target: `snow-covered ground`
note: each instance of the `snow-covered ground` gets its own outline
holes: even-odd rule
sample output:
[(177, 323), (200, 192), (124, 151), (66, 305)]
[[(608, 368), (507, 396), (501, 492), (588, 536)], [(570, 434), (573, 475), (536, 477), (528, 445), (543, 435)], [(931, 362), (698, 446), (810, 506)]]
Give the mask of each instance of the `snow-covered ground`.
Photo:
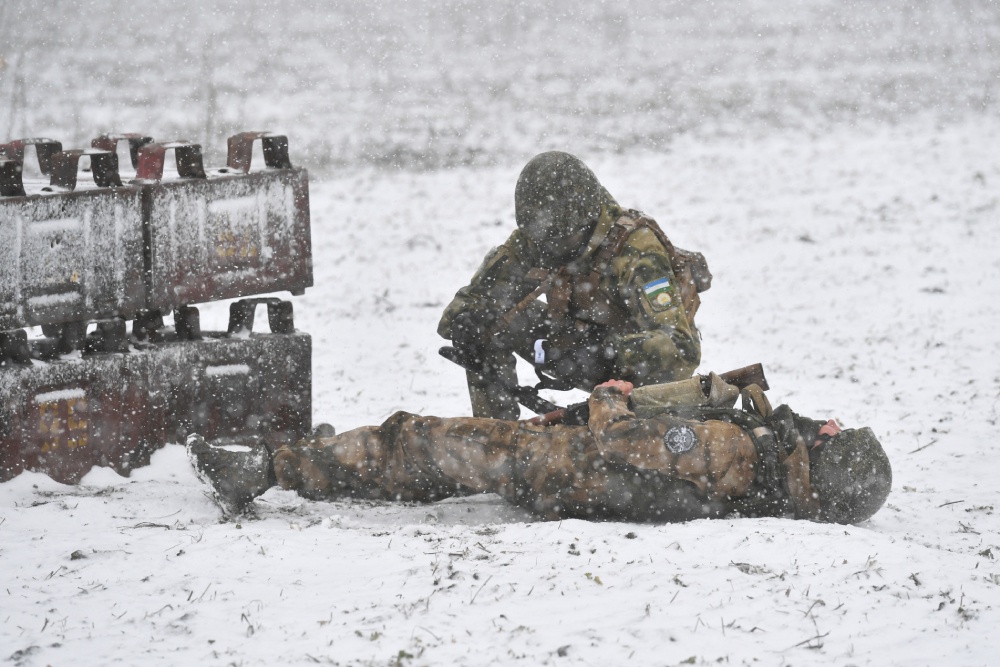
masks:
[[(437, 355), (436, 321), (444, 304), (513, 225), (513, 185), (520, 166), (536, 149), (561, 148), (579, 152), (620, 201), (653, 215), (679, 246), (705, 252), (716, 278), (697, 317), (704, 337), (703, 371), (764, 362), (774, 403), (787, 402), (804, 414), (874, 427), (894, 464), (894, 489), (884, 510), (859, 527), (745, 519), (665, 525), (537, 521), (490, 495), (426, 505), (311, 501), (274, 489), (256, 502), (260, 519), (225, 525), (177, 445), (168, 446), (128, 479), (98, 468), (74, 488), (30, 472), (0, 485), (0, 659), (13, 664), (362, 664), (385, 665), (502, 664), (993, 665), (1000, 650), (1000, 536), (995, 483), (1000, 469), (1000, 126), (994, 94), (1000, 69), (1000, 7), (990, 2), (811, 3), (790, 8), (755, 1), (724, 10), (635, 2), (566, 14), (569, 3), (555, 3), (542, 14), (556, 29), (578, 37), (591, 20), (607, 40), (647, 47), (648, 64), (631, 52), (592, 80), (596, 57), (583, 43), (552, 45), (521, 3), (496, 3), (485, 18), (514, 17), (492, 42), (475, 2), (421, 2), (395, 13), (361, 3), (319, 12), (313, 3), (292, 3), (279, 21), (270, 2), (248, 3), (280, 35), (300, 35), (280, 56), (304, 58), (304, 70), (262, 69), (274, 81), (294, 74), (312, 85), (285, 106), (248, 91), (239, 119), (217, 97), (218, 126), (190, 125), (210, 138), (229, 122), (284, 129), (315, 171), (311, 190), (316, 286), (295, 301), (297, 327), (314, 335), (314, 418), (344, 429), (380, 421), (397, 409), (449, 416), (469, 413), (462, 374)], [(5, 37), (29, 40), (45, 16), (71, 38), (46, 42), (59, 52), (110, 25), (109, 49), (41, 68), (41, 50), (28, 59), (0, 53), (0, 131), (75, 138), (110, 129), (112, 116), (157, 136), (185, 130), (182, 112), (148, 81), (168, 72), (182, 88), (212, 68), (201, 59), (129, 67), (128, 41), (155, 31), (77, 1), (33, 9), (14, 1), (0, 9)], [(240, 21), (228, 3), (196, 19), (192, 4), (150, 10), (181, 53), (195, 53), (204, 36)], [(29, 83), (9, 73), (30, 63), (47, 83), (62, 117), (40, 110)], [(357, 51), (327, 32), (337, 12), (355, 12)], [(587, 80), (596, 93), (623, 93), (630, 108), (585, 107)], [(418, 40), (418, 18), (454, 29), (439, 40)], [(659, 67), (678, 94), (643, 98)], [(324, 160), (311, 144), (334, 136), (346, 157)], [(444, 129), (426, 136), (403, 121), (434, 116)], [(398, 142), (394, 158), (382, 161), (369, 151), (379, 138)], [(204, 308), (205, 324), (224, 327), (225, 305)], [(71, 102), (93, 94), (109, 101), (70, 114)], [(106, 57), (120, 65), (65, 79)], [(181, 93), (205, 112), (204, 90)], [(244, 61), (217, 47), (225, 66)], [(507, 40), (514, 60), (498, 58)], [(493, 105), (479, 99), (494, 86)]]

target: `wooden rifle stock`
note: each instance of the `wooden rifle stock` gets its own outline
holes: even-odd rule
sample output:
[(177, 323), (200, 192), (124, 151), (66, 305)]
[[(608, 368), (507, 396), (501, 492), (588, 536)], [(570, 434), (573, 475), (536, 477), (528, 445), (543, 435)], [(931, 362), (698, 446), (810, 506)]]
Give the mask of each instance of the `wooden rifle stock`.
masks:
[(727, 383), (742, 389), (753, 384), (759, 385), (762, 390), (769, 390), (769, 386), (764, 373), (763, 367), (761, 363), (757, 363), (723, 373), (718, 376)]

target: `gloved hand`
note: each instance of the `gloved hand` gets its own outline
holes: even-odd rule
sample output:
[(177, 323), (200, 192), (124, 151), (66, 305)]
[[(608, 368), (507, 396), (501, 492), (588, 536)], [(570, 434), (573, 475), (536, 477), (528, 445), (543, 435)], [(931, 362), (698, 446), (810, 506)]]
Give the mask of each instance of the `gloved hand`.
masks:
[(494, 313), (484, 310), (472, 310), (460, 313), (453, 319), (451, 331), (451, 340), (454, 347), (468, 362), (474, 365), (482, 365), (486, 360), (491, 350), (504, 350), (503, 337), (492, 335), (492, 329), (496, 322), (497, 317)]

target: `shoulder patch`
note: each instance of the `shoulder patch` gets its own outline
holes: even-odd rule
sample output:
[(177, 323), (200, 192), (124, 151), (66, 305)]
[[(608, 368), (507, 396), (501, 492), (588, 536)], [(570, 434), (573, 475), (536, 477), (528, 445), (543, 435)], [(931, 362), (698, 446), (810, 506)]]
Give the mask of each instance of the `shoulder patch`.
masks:
[(662, 277), (643, 285), (643, 290), (650, 304), (655, 311), (664, 310), (672, 305), (673, 301), (673, 284), (669, 277)]
[(667, 430), (663, 437), (665, 447), (671, 452), (677, 454), (689, 451), (694, 448), (697, 441), (696, 435), (691, 427), (687, 426), (674, 426)]

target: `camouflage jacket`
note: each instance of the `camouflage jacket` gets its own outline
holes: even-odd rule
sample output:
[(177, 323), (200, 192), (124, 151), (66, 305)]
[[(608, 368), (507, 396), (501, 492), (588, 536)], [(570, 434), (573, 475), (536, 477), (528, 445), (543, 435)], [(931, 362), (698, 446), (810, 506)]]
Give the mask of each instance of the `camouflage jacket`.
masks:
[[(564, 331), (569, 331), (575, 345), (599, 345), (614, 351), (614, 368), (611, 376), (641, 385), (689, 378), (700, 362), (700, 337), (693, 320), (697, 303), (686, 308), (681, 298), (679, 272), (672, 263), (671, 254), (650, 227), (634, 224), (640, 214), (624, 211), (615, 203), (606, 203), (584, 254), (568, 265), (547, 271), (540, 269), (542, 261), (536, 245), (519, 230), (515, 230), (505, 243), (490, 252), (468, 285), (460, 289), (446, 309), (438, 325), (438, 334), (449, 339), (453, 320), (460, 313), (472, 310), (488, 310), (498, 314), (507, 313), (548, 278), (547, 297), (550, 323), (564, 319), (553, 313), (554, 302), (565, 301)], [(620, 248), (611, 257), (602, 249), (611, 236), (620, 234), (624, 225), (626, 235)], [(555, 292), (561, 287), (565, 288), (562, 300)], [(549, 337), (558, 337), (560, 332), (552, 332)]]
[(492, 419), (424, 417), (399, 411), (378, 427), (365, 427), (329, 438), (314, 438), (278, 450), (273, 461), (280, 486), (314, 498), (349, 496), (398, 500), (427, 501), (473, 493), (493, 493), (546, 519), (571, 518), (642, 521), (675, 521), (724, 516), (737, 512), (747, 516), (812, 515), (808, 456), (804, 442), (780, 458), (781, 478), (769, 480), (761, 474), (762, 456), (746, 428), (721, 420), (693, 421), (668, 412), (645, 420), (630, 412), (620, 390), (600, 387), (591, 394), (589, 426), (546, 426)]
[(770, 516), (788, 514), (807, 519), (817, 511), (809, 481), (809, 462), (806, 444), (799, 441), (790, 453), (776, 452), (777, 476), (769, 478), (763, 471), (765, 453), (745, 426), (721, 419), (695, 420), (681, 418), (671, 411), (644, 420), (628, 410), (626, 398), (616, 389), (598, 388), (591, 395), (589, 429), (593, 435), (600, 458), (609, 470), (618, 470), (619, 484), (627, 484), (630, 471), (634, 479), (644, 478), (666, 484), (669, 489), (660, 493), (648, 512), (654, 516), (671, 519), (723, 516), (735, 512), (748, 516)]

